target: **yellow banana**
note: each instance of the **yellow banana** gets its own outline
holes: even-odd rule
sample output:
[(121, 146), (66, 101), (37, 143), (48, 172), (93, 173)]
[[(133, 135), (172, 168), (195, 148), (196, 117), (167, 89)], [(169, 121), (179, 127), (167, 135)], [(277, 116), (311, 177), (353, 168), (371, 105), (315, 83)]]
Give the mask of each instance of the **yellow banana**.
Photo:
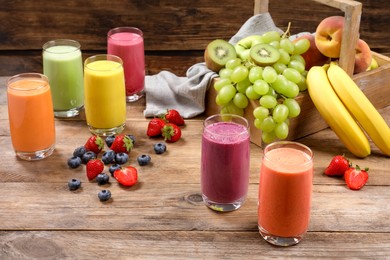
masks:
[(374, 143), (382, 152), (388, 156), (390, 156), (390, 129), (385, 120), (348, 74), (340, 67), (336, 64), (332, 63), (327, 72), (329, 80), (334, 90), (346, 107), (362, 127)]
[(371, 154), (369, 142), (365, 134), (338, 97), (330, 83), (324, 68), (319, 66), (314, 66), (309, 71), (307, 75), (307, 83), (309, 95), (320, 114), (330, 127), (336, 134), (340, 140), (351, 153), (358, 157), (364, 158)]

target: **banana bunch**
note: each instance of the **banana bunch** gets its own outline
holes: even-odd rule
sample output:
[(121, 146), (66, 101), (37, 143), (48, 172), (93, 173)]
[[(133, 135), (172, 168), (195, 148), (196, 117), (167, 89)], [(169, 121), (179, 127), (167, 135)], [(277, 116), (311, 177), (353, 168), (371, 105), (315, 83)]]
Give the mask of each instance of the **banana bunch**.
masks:
[(356, 156), (363, 158), (371, 154), (370, 144), (365, 133), (370, 137), (373, 142), (385, 155), (390, 156), (390, 129), (386, 122), (380, 114), (348, 74), (340, 67), (336, 63), (332, 63), (327, 67), (323, 67), (315, 66), (310, 69), (307, 75), (307, 83), (309, 95), (320, 114), (350, 152)]

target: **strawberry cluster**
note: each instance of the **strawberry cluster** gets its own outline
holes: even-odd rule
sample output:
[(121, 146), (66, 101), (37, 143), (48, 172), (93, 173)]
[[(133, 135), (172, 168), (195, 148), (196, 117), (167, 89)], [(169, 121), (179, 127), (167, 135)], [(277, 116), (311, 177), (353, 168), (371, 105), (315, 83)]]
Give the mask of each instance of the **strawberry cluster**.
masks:
[(149, 121), (146, 134), (150, 137), (157, 137), (162, 136), (166, 142), (172, 143), (178, 141), (181, 137), (181, 130), (180, 126), (184, 125), (185, 123), (183, 118), (177, 110), (173, 109), (168, 109), (166, 113), (154, 118)]
[(366, 184), (368, 180), (368, 168), (362, 169), (357, 165), (354, 167), (347, 157), (343, 155), (334, 156), (324, 172), (325, 175), (330, 176), (334, 176), (343, 177), (349, 189), (354, 190), (358, 190), (362, 188)]

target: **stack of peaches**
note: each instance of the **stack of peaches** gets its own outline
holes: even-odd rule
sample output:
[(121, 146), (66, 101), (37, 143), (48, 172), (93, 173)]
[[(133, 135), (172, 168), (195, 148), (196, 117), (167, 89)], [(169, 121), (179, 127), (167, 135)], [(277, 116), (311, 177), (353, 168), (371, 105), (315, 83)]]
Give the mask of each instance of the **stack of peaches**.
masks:
[[(317, 27), (315, 34), (305, 33), (296, 38), (295, 41), (302, 38), (307, 38), (310, 42), (310, 48), (306, 53), (302, 54), (306, 62), (306, 67), (307, 71), (311, 67), (316, 65), (319, 66), (326, 64), (331, 60), (337, 60), (340, 56), (340, 52), (345, 18), (341, 16), (331, 16), (322, 20)], [(369, 45), (362, 39), (359, 39), (355, 48), (355, 55), (354, 74), (360, 73), (378, 67), (378, 64), (372, 55)]]

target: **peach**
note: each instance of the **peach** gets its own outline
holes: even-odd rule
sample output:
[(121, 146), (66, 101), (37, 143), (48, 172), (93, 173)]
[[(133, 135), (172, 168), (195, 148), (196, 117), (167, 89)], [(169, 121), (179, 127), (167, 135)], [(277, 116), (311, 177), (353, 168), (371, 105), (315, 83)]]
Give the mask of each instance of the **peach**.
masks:
[(356, 51), (355, 58), (354, 70), (354, 74), (366, 71), (370, 66), (372, 61), (372, 54), (369, 46), (364, 40), (360, 39), (359, 39), (356, 46), (355, 51)]
[(333, 58), (339, 58), (340, 54), (341, 44), (344, 25), (344, 17), (340, 16), (331, 16), (322, 20), (319, 24), (316, 29), (315, 38), (315, 42), (318, 49), (322, 54), (328, 57)]
[(299, 40), (300, 39), (304, 38), (308, 39), (310, 43), (310, 48), (304, 53), (300, 55), (304, 58), (306, 64), (305, 69), (308, 70), (313, 66), (321, 66), (329, 62), (330, 58), (322, 54), (318, 49), (315, 43), (315, 37), (313, 34), (309, 33), (305, 33), (303, 34), (298, 36), (294, 41), (295, 42)]

